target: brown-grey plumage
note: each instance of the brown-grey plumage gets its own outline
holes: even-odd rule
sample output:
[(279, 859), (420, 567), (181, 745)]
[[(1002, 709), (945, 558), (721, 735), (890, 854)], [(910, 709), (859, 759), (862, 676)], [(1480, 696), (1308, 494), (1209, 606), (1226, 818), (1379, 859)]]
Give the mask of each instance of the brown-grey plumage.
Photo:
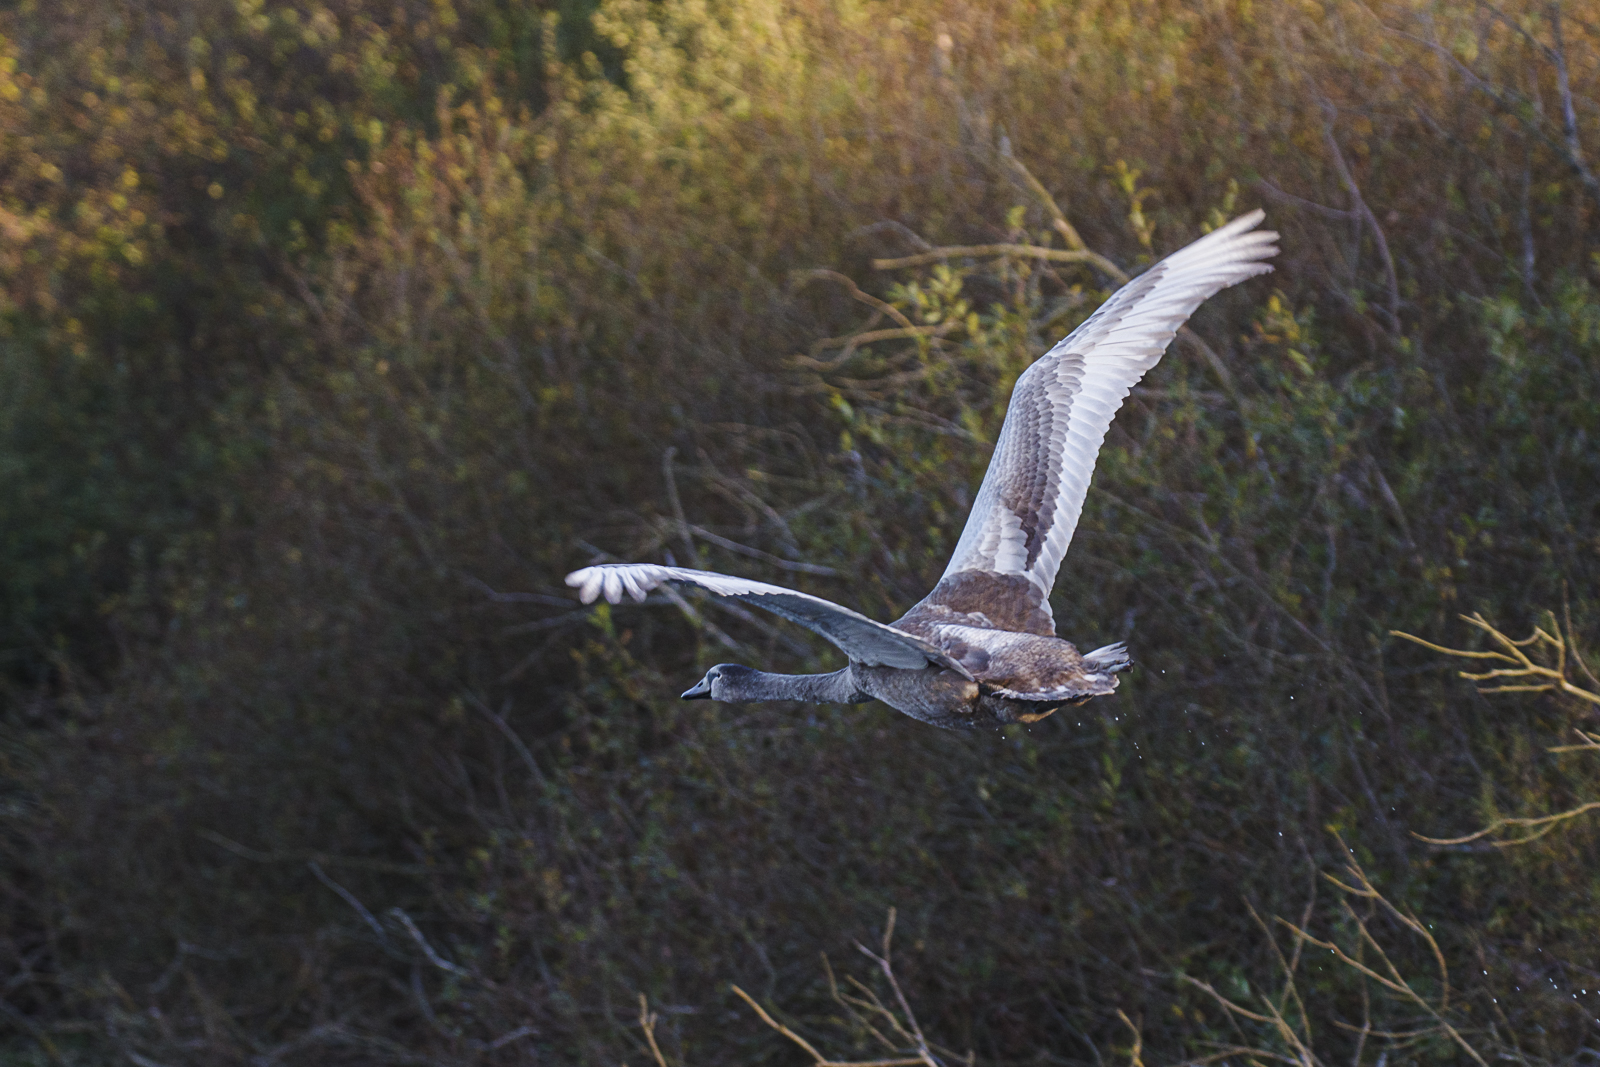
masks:
[(933, 591), (895, 623), (887, 626), (829, 601), (777, 586), (707, 572), (645, 564), (596, 565), (566, 576), (587, 604), (602, 595), (617, 604), (625, 592), (640, 601), (663, 581), (692, 586), (764, 608), (819, 633), (848, 654), (850, 666), (828, 675), (773, 675), (734, 665), (717, 665), (683, 697), (737, 701), (775, 699), (857, 703), (876, 698), (916, 718), (947, 728), (1036, 721), (1059, 708), (1113, 692), (1130, 662), (1120, 642), (1084, 655), (1056, 634), (1048, 599), (1081, 513), (1095, 461), (1114, 414), (1134, 384), (1157, 363), (1179, 328), (1203, 300), (1225, 287), (1269, 271), (1277, 233), (1254, 230), (1265, 216), (1258, 211), (1240, 217), (1166, 258), (1113, 294), (1089, 319), (1027, 369), (1016, 384), (995, 451), (951, 561)]

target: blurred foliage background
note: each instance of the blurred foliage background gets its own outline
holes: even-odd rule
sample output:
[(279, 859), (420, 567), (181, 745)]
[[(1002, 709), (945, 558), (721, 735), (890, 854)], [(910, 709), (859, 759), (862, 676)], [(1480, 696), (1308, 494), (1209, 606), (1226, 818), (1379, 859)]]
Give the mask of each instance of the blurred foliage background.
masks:
[[(1486, 699), (1391, 628), (1462, 646), (1468, 610), (1519, 633), (1555, 608), (1569, 637), (1600, 633), (1600, 5), (1311, 0), (319, 0), (17, 0), (0, 10), (0, 798), (0, 1060), (9, 1063), (802, 1063), (728, 989), (733, 982), (847, 1058), (886, 1054), (831, 999), (823, 951), (840, 972), (898, 907), (897, 973), (931, 1038), (982, 1063), (1465, 1062), (1467, 1055), (1564, 1064), (1600, 1060), (1600, 828), (1580, 818), (1517, 848), (1422, 843), (1600, 798), (1600, 759), (1561, 748), (1594, 706), (1548, 693)], [(784, 582), (891, 619), (932, 585), (955, 541), (1017, 374), (1131, 273), (1254, 205), (1284, 234), (1276, 272), (1213, 299), (1117, 417), (1053, 604), (1061, 635), (1087, 646), (1127, 639), (1141, 667), (1115, 696), (1005, 735), (948, 736), (881, 708), (684, 705), (674, 695), (718, 660), (803, 671), (839, 665), (810, 635), (705, 601), (580, 610), (560, 577), (593, 558), (668, 559)], [(1421, 998), (1398, 997), (1273, 915), (1374, 963), (1379, 942)], [(1394, 909), (1320, 879), (1355, 861)], [(1294, 1019), (1287, 1033), (1222, 1008), (1207, 990)], [(638, 1023), (638, 994), (654, 1004), (659, 1060)], [(950, 253), (996, 243), (1054, 251)]]

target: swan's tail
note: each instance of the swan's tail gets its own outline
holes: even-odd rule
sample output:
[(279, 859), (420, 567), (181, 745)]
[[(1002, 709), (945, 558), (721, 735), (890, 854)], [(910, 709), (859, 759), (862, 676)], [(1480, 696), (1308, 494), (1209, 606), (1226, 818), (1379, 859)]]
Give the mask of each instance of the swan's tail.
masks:
[(1090, 672), (1116, 674), (1132, 670), (1133, 662), (1127, 653), (1126, 646), (1122, 641), (1096, 649), (1083, 656), (1082, 664), (1085, 671)]

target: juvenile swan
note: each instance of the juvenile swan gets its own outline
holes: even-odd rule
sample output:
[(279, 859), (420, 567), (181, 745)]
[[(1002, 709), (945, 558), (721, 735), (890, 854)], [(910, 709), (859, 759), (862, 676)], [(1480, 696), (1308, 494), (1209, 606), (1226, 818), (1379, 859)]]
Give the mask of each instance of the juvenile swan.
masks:
[(1032, 365), (1017, 381), (993, 457), (953, 557), (935, 588), (896, 623), (887, 626), (839, 605), (801, 592), (715, 573), (648, 564), (586, 566), (565, 578), (587, 604), (602, 595), (616, 604), (625, 592), (638, 601), (666, 581), (753, 604), (815, 631), (848, 654), (849, 666), (827, 675), (779, 675), (730, 664), (716, 665), (682, 697), (733, 702), (791, 700), (821, 703), (861, 703), (875, 699), (936, 727), (962, 728), (1037, 721), (1060, 708), (1113, 692), (1131, 662), (1121, 642), (1084, 654), (1056, 635), (1048, 597), (1078, 521), (1096, 458), (1114, 414), (1133, 385), (1158, 362), (1177, 330), (1205, 299), (1227, 286), (1270, 271), (1277, 233), (1253, 229), (1265, 218), (1260, 210), (1240, 217), (1166, 258), (1116, 292), (1089, 319)]

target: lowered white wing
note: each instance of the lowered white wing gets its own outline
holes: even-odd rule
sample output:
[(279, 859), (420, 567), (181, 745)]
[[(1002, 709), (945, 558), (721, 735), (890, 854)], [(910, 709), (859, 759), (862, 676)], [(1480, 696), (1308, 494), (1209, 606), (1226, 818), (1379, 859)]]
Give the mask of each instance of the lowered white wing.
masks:
[(931, 663), (958, 672), (971, 679), (971, 674), (934, 645), (918, 637), (870, 619), (850, 609), (804, 593), (764, 583), (710, 572), (648, 564), (599, 564), (567, 574), (566, 585), (577, 588), (582, 602), (591, 603), (602, 595), (610, 603), (620, 603), (624, 593), (641, 602), (649, 592), (666, 581), (699, 588), (719, 596), (745, 601), (806, 627), (831, 641), (854, 661), (868, 665), (920, 670)]
[(1227, 286), (1273, 270), (1264, 260), (1277, 253), (1275, 232), (1253, 230), (1265, 217), (1259, 210), (1234, 220), (1158, 263), (1114, 293), (1089, 319), (1026, 370), (1017, 382), (992, 460), (945, 576), (974, 571), (1026, 576), (1047, 599), (1078, 521), (1099, 450), (1114, 415), (1133, 385), (1158, 362), (1177, 330), (1205, 299)]

